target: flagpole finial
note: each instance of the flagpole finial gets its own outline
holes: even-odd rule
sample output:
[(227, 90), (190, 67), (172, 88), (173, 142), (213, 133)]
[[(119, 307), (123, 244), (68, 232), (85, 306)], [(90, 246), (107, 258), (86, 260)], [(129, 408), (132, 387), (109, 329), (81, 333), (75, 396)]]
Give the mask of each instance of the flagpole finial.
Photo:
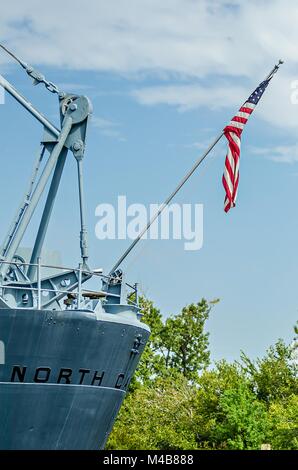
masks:
[(276, 64), (272, 70), (266, 78), (265, 80), (269, 81), (275, 74), (279, 69), (280, 65), (281, 65), (285, 62), (281, 59), (279, 59), (278, 64)]

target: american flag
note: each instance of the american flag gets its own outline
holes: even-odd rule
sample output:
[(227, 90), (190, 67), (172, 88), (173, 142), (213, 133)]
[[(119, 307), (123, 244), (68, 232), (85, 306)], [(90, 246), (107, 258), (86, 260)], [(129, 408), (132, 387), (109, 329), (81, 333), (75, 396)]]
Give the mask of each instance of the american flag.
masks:
[(232, 119), (228, 125), (223, 130), (224, 134), (228, 141), (228, 149), (225, 161), (225, 167), (222, 179), (223, 184), (226, 194), (224, 202), (224, 211), (228, 212), (231, 208), (235, 206), (235, 202), (237, 197), (239, 178), (240, 149), (241, 143), (241, 135), (247, 120), (262, 96), (272, 76), (270, 78), (262, 82), (250, 96), (246, 102), (241, 107), (236, 115)]

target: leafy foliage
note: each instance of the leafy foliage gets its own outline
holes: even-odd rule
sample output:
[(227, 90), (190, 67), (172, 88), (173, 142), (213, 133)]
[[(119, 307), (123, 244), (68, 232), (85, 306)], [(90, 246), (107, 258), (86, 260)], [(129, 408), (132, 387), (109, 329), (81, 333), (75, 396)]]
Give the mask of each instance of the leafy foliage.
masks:
[(107, 449), (146, 449), (150, 450), (191, 449), (259, 449), (263, 443), (270, 444), (272, 449), (298, 449), (298, 393), (296, 343), (289, 345), (280, 340), (274, 346), (270, 347), (264, 357), (253, 361), (242, 352), (240, 360), (230, 363), (224, 360), (214, 364), (210, 369), (210, 355), (208, 347), (208, 335), (205, 328), (213, 303), (202, 300), (198, 303), (187, 306), (177, 315), (164, 320), (159, 310), (155, 308), (152, 302), (143, 298), (141, 303), (143, 319), (151, 328), (151, 338), (145, 349), (138, 369), (107, 444)]
[(139, 381), (145, 384), (158, 377), (163, 377), (180, 373), (188, 379), (193, 381), (197, 380), (200, 371), (207, 368), (210, 362), (210, 353), (208, 349), (208, 333), (204, 332), (204, 327), (209, 315), (212, 306), (204, 298), (198, 304), (192, 304), (184, 308), (180, 314), (168, 318), (164, 323), (160, 312), (154, 307), (152, 302), (142, 298), (140, 303), (143, 315), (143, 321), (149, 325), (151, 329), (151, 335), (150, 340), (144, 351), (136, 376)]
[(274, 449), (289, 450), (298, 450), (298, 395), (291, 395), (286, 400), (273, 402), (269, 409), (269, 418), (271, 425), (271, 430), (269, 434), (269, 441), (271, 442)]
[(258, 449), (265, 438), (268, 425), (266, 411), (264, 405), (258, 401), (246, 382), (244, 380), (235, 387), (226, 389), (223, 393), (219, 400), (219, 404), (214, 427), (211, 433), (212, 441), (216, 443), (218, 448), (222, 447), (230, 449)]
[(256, 393), (259, 399), (268, 403), (278, 399), (280, 400), (284, 399), (293, 394), (298, 393), (297, 372), (297, 365), (292, 359), (293, 352), (291, 347), (284, 345), (286, 344), (280, 339), (275, 346), (269, 348), (265, 357), (256, 361), (255, 363), (249, 359), (243, 352), (241, 356), (244, 370), (248, 375), (254, 384)]
[(157, 379), (153, 386), (145, 387), (140, 387), (128, 396), (122, 408), (115, 428), (108, 442), (108, 449), (127, 449), (142, 450), (161, 449), (165, 450), (178, 449), (196, 449), (197, 447), (194, 434), (188, 425), (192, 418), (192, 409), (191, 402), (195, 392), (193, 388), (189, 387), (185, 378), (181, 375), (178, 380), (174, 381), (170, 378), (162, 379)]

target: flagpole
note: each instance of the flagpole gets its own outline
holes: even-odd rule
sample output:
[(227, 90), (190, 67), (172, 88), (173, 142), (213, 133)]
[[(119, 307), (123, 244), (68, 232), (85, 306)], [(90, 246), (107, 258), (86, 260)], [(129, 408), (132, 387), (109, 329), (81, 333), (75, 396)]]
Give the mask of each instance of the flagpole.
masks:
[[(168, 197), (160, 207), (137, 237), (118, 260), (110, 271), (109, 275), (112, 275), (125, 259), (133, 249), (143, 236), (149, 229), (154, 222), (169, 204), (175, 196), (184, 185), (207, 156), (224, 135), (224, 131), (222, 131), (220, 135), (216, 138), (203, 154), (195, 163), (193, 166), (180, 182), (174, 190)], [(270, 80), (273, 76), (278, 70), (283, 61), (279, 60), (278, 64), (274, 66), (274, 67), (265, 79), (265, 81)]]
[(193, 166), (180, 182), (174, 190), (168, 197), (160, 207), (137, 237), (119, 259), (110, 271), (110, 275), (116, 271), (116, 270), (140, 240), (154, 222), (169, 204), (175, 196), (192, 175), (199, 166), (223, 136), (225, 132), (222, 132), (213, 142), (203, 154), (195, 163)]

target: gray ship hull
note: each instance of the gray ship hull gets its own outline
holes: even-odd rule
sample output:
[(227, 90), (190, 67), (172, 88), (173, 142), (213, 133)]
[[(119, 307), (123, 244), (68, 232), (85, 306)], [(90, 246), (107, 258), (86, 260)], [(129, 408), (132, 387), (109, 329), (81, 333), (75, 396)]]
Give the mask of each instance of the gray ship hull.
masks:
[(0, 309), (0, 340), (5, 344), (5, 364), (0, 365), (0, 449), (81, 449), (90, 450), (103, 448), (125, 395), (128, 386), (149, 335), (149, 328), (137, 320), (135, 314), (130, 314), (129, 310), (120, 314), (106, 313), (96, 314), (89, 311), (67, 310), (61, 311)]

